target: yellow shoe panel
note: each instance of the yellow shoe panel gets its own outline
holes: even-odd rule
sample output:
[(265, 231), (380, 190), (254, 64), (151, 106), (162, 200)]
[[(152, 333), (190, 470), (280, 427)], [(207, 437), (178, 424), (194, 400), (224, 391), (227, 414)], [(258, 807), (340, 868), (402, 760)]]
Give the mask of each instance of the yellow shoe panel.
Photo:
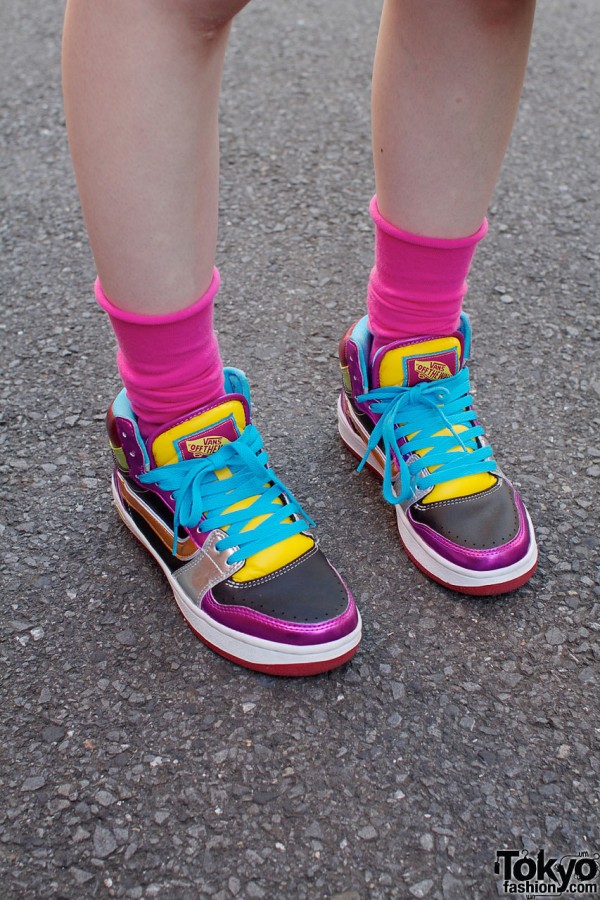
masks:
[(433, 490), (423, 498), (420, 502), (425, 504), (454, 499), (470, 496), (476, 493), (486, 490), (494, 485), (498, 481), (491, 473), (480, 473), (453, 479), (434, 486)]
[[(292, 562), (314, 546), (314, 539), (301, 533), (290, 537), (249, 557), (244, 566), (231, 577), (235, 582), (245, 582), (268, 575)], [(255, 498), (248, 498), (229, 507), (225, 512), (230, 512), (249, 507)], [(254, 517), (242, 530), (247, 531), (255, 527), (268, 518), (268, 514)], [(288, 517), (285, 522), (292, 521)], [(281, 500), (275, 501), (281, 505)]]
[(280, 542), (259, 552), (248, 558), (244, 566), (231, 577), (234, 582), (245, 582), (266, 576), (289, 564), (311, 549), (315, 542), (310, 536), (301, 533), (287, 538)]
[[(424, 497), (420, 502), (425, 504), (465, 497), (485, 490), (493, 486), (498, 479), (490, 473), (478, 473), (453, 479), (434, 486), (431, 492)], [(449, 436), (451, 433), (447, 428), (437, 432), (435, 436)], [(467, 430), (465, 425), (458, 425), (454, 430), (458, 433)], [(450, 452), (465, 452), (462, 447), (458, 444)], [(420, 456), (425, 456), (427, 449), (416, 453)], [(429, 471), (434, 472), (439, 466), (430, 466)], [(473, 452), (468, 449), (466, 452)]]

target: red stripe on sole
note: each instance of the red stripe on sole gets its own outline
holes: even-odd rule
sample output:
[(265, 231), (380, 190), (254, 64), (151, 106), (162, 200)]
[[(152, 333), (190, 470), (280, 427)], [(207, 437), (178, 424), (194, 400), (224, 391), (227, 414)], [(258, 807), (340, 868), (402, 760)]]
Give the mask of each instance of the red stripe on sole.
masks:
[(511, 592), (517, 589), (529, 581), (536, 571), (537, 565), (537, 561), (529, 571), (509, 581), (501, 583), (470, 587), (452, 584), (443, 580), (430, 572), (409, 552), (405, 545), (401, 539), (401, 543), (406, 554), (413, 564), (426, 576), (449, 590), (463, 594), (475, 596), (495, 596)]
[(326, 660), (310, 663), (300, 663), (273, 665), (249, 662), (230, 654), (213, 644), (192, 627), (189, 621), (183, 616), (184, 620), (194, 635), (208, 647), (216, 653), (232, 662), (249, 669), (269, 675), (289, 677), (304, 677), (323, 673), (339, 667), (350, 660), (358, 650), (359, 644), (339, 657), (331, 660)]

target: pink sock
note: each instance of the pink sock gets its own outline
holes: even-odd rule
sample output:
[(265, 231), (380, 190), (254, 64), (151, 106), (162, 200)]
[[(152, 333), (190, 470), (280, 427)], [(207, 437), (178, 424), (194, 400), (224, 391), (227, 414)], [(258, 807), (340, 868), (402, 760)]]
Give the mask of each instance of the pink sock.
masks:
[(393, 341), (404, 340), (427, 335), (450, 335), (458, 328), (463, 299), (467, 290), (466, 278), (477, 244), (487, 233), (487, 219), (473, 235), (457, 239), (430, 238), (411, 234), (396, 227), (381, 217), (375, 196), (370, 204), (370, 212), (376, 227), (375, 265), (371, 272), (367, 298), (369, 326), (374, 336), (372, 356), (383, 346)]
[(96, 300), (108, 314), (118, 342), (117, 364), (131, 404), (138, 417), (141, 431), (146, 435), (160, 426), (216, 399), (223, 394), (224, 387), (222, 366), (217, 339), (212, 326), (214, 299), (219, 286), (219, 273), (215, 267), (212, 281), (206, 293), (192, 305), (175, 313), (147, 316), (125, 311), (115, 306), (105, 295), (98, 278), (95, 286)]

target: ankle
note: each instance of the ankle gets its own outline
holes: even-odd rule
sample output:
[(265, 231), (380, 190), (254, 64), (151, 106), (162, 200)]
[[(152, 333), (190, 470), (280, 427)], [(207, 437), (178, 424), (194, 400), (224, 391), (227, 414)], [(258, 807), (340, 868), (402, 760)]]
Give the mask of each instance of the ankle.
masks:
[(96, 297), (100, 306), (107, 312), (118, 343), (117, 364), (132, 407), (138, 417), (141, 431), (146, 435), (163, 425), (217, 399), (224, 393), (223, 370), (217, 338), (213, 328), (213, 311), (214, 301), (219, 285), (219, 274), (215, 268), (210, 287), (196, 302), (187, 308), (167, 315), (145, 316), (119, 309), (106, 296), (99, 281), (96, 282)]
[(374, 197), (370, 207), (376, 230), (375, 264), (370, 277), (367, 300), (370, 329), (374, 336), (371, 356), (390, 341), (407, 340), (426, 335), (450, 335), (457, 329), (463, 302), (467, 289), (466, 279), (476, 247), (487, 231), (487, 221), (472, 235), (456, 239), (438, 238), (412, 234), (400, 229), (382, 217)]

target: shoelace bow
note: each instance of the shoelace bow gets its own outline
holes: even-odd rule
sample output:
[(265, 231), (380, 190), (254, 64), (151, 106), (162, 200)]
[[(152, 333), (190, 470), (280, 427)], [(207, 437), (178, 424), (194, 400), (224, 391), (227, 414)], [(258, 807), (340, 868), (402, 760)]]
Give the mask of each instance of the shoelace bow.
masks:
[[(183, 461), (159, 467), (139, 476), (139, 480), (146, 484), (155, 484), (162, 490), (171, 494), (175, 502), (173, 555), (176, 553), (178, 527), (182, 526), (206, 532), (219, 528), (227, 531), (227, 537), (217, 542), (216, 550), (239, 548), (227, 559), (230, 564), (238, 562), (315, 524), (303, 510), (299, 502), (267, 466), (268, 457), (259, 432), (253, 425), (248, 425), (236, 441), (225, 444), (216, 452), (207, 457)], [(236, 511), (225, 512), (229, 507), (256, 497), (247, 507)], [(215, 473), (227, 467), (232, 475), (219, 480)], [(267, 517), (247, 530), (246, 526), (256, 517)]]
[[(413, 480), (417, 491), (424, 490), (444, 482), (469, 475), (494, 471), (497, 467), (491, 447), (479, 446), (476, 439), (484, 435), (484, 429), (476, 423), (476, 413), (470, 408), (473, 401), (470, 391), (468, 368), (464, 368), (456, 375), (441, 381), (419, 383), (411, 387), (394, 386), (375, 389), (357, 397), (358, 402), (367, 403), (375, 414), (380, 416), (372, 432), (358, 470), (362, 470), (372, 450), (382, 441), (385, 454), (383, 493), (388, 503), (397, 504), (411, 497)], [(392, 466), (395, 461), (399, 470), (397, 479), (392, 479)], [(394, 480), (399, 480), (399, 492), (394, 492)], [(448, 434), (437, 434), (447, 428)], [(455, 450), (458, 445), (463, 452)]]

